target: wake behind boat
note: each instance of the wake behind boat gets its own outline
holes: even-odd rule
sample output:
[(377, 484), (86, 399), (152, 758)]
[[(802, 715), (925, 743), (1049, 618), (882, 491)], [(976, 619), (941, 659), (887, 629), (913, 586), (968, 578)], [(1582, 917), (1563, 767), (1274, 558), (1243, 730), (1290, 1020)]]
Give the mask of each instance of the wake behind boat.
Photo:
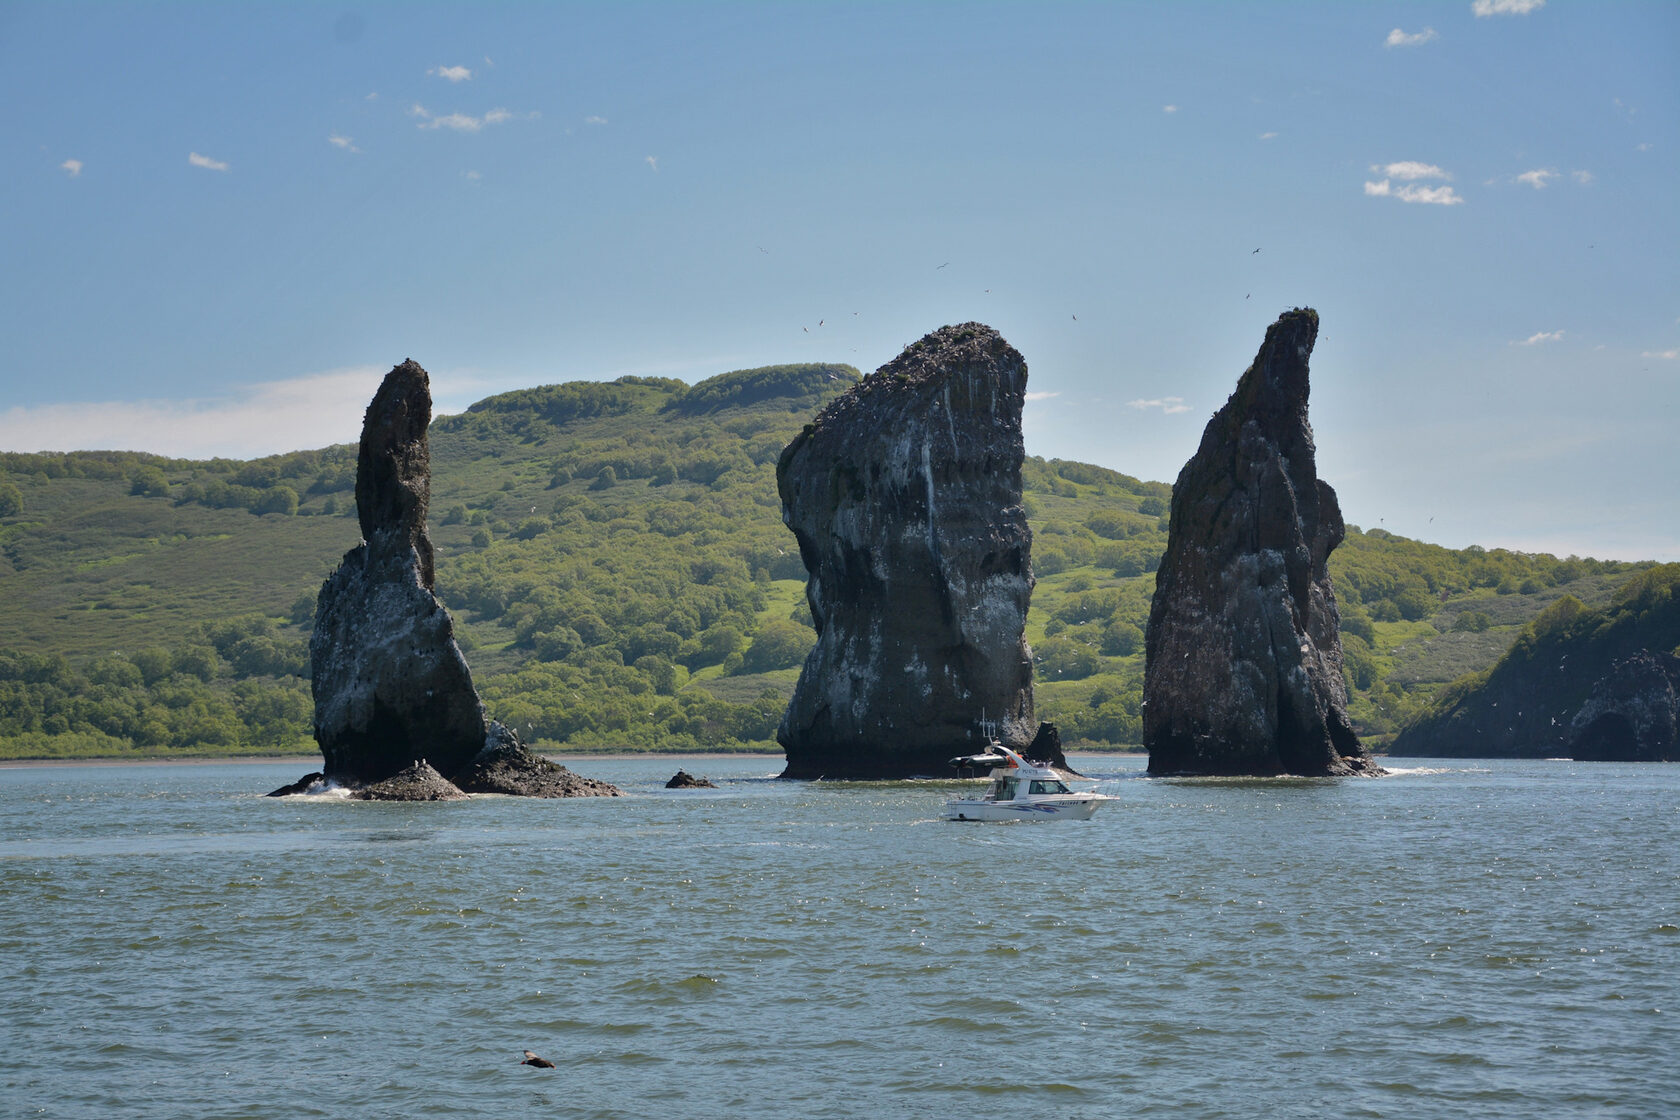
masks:
[(961, 770), (971, 769), (979, 765), (993, 765), (988, 791), (980, 798), (954, 797), (946, 802), (943, 817), (953, 821), (1062, 820), (1085, 820), (1090, 818), (1103, 803), (1114, 798), (1088, 791), (1073, 792), (1055, 769), (1029, 762), (1013, 750), (994, 742), (984, 755), (958, 757), (951, 762)]

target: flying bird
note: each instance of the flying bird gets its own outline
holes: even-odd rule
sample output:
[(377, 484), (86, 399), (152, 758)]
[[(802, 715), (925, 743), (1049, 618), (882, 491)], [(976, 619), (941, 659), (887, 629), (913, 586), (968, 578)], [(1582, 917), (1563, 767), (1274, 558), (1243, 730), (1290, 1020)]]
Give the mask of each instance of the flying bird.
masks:
[(528, 1065), (538, 1068), (550, 1069), (555, 1068), (554, 1063), (540, 1057), (530, 1050), (523, 1050), (524, 1060), (521, 1064)]
[(949, 262), (946, 262), (937, 267), (936, 270), (942, 269), (948, 266)]
[(1257, 248), (1252, 251), (1251, 255), (1257, 254), (1262, 250), (1259, 248)]

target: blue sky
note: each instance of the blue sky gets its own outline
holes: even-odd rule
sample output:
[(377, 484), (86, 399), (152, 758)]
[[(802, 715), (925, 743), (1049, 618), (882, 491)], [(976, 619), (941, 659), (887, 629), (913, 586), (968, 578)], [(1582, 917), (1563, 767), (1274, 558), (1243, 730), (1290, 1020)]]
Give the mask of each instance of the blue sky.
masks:
[(407, 356), (427, 366), (442, 411), (512, 387), (643, 372), (697, 380), (734, 367), (827, 359), (873, 370), (932, 328), (975, 319), (995, 326), (1029, 361), (1028, 451), (1171, 481), (1281, 310), (1313, 305), (1322, 315), (1311, 402), (1322, 476), (1338, 489), (1347, 520), (1442, 544), (1680, 561), (1680, 4), (1510, 0), (1412, 4), (47, 4), (13, 0), (0, 7), (0, 98), (10, 111), (0, 154), (0, 449), (119, 447), (190, 456), (248, 456), (352, 440), (379, 376)]

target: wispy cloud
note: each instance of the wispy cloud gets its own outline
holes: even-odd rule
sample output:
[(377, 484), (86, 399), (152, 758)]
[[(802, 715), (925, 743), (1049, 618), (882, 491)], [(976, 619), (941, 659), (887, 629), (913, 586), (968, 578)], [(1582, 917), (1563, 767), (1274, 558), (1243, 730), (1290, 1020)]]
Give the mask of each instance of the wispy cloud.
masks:
[(1184, 403), (1183, 398), (1174, 396), (1155, 399), (1137, 399), (1127, 402), (1128, 406), (1141, 411), (1159, 409), (1163, 414), (1170, 415), (1189, 411), (1189, 406)]
[(1473, 0), (1472, 11), (1477, 18), (1486, 18), (1499, 15), (1527, 15), (1545, 6), (1546, 0)]
[(1275, 131), (1268, 131), (1263, 133), (1259, 134), (1258, 139), (1262, 141), (1267, 141), (1275, 138), (1280, 134)]
[(1031, 401), (1050, 399), (1060, 396), (1060, 392), (1029, 392), (1024, 395), (1024, 400)]
[(0, 411), (0, 447), (15, 451), (134, 450), (190, 458), (221, 456), (243, 458), (353, 441), (359, 437), (362, 414), (386, 370), (367, 365), (253, 385), (224, 397), (183, 400), (102, 401), (14, 407)]
[(468, 67), (456, 65), (448, 67), (438, 66), (427, 71), (428, 75), (437, 76), (453, 83), (457, 83), (472, 79), (472, 72)]
[(202, 155), (196, 152), (190, 152), (188, 159), (190, 165), (215, 171), (224, 172), (230, 170), (230, 166), (227, 162), (216, 160), (210, 157)]
[(1516, 181), (1531, 186), (1537, 190), (1545, 188), (1551, 180), (1558, 177), (1558, 172), (1551, 169), (1535, 169), (1516, 175)]
[(1414, 184), (1405, 184), (1394, 188), (1387, 178), (1377, 182), (1364, 182), (1364, 193), (1368, 196), (1397, 198), (1402, 202), (1423, 204), (1450, 205), (1462, 204), (1464, 199), (1457, 195), (1453, 187), (1446, 185), (1431, 187)]
[(1641, 152), (1647, 152), (1652, 150), (1655, 146), (1650, 142), (1643, 142), (1635, 146), (1635, 150)]
[(657, 173), (659, 169), (657, 156), (649, 155), (643, 158), (653, 171)]
[(1169, 114), (1173, 114), (1179, 111), (1179, 107), (1175, 104), (1168, 104), (1163, 106), (1162, 113)]
[(1513, 340), (1510, 345), (1525, 346), (1531, 346), (1560, 341), (1564, 336), (1565, 331), (1561, 330), (1546, 332), (1537, 332), (1523, 340)]
[(1454, 177), (1438, 166), (1415, 161), (1402, 161), (1381, 165), (1372, 165), (1371, 170), (1390, 178), (1403, 180), (1436, 179), (1450, 180)]
[[(416, 103), (410, 107), (409, 114), (420, 119), (419, 128), (428, 130), (445, 129), (467, 132), (478, 132), (488, 125), (496, 125), (515, 119), (518, 115), (507, 109), (498, 107), (487, 112), (482, 117), (456, 112), (444, 115), (433, 115), (421, 105)], [(534, 119), (540, 114), (533, 112), (524, 115), (529, 119)]]
[(468, 170), (463, 173), (463, 177), (472, 182), (480, 181), (482, 177), (480, 172), (476, 170)]
[(1385, 46), (1389, 48), (1403, 47), (1413, 47), (1422, 45), (1438, 38), (1438, 34), (1432, 27), (1425, 27), (1422, 32), (1408, 33), (1399, 28), (1392, 29), (1385, 40)]
[(328, 136), (329, 143), (341, 149), (354, 153), (360, 152), (359, 148), (355, 146), (351, 138), (335, 133)]
[(72, 178), (79, 176), (83, 168), (84, 164), (79, 160), (72, 158), (63, 161), (58, 167), (63, 170)]
[(1590, 185), (1594, 180), (1594, 176), (1592, 172), (1585, 170), (1576, 170), (1571, 173), (1572, 178), (1579, 184), (1584, 185)]
[[(1386, 177), (1378, 181), (1366, 181), (1363, 188), (1366, 196), (1373, 197), (1392, 197), (1407, 203), (1442, 205), (1458, 205), (1465, 201), (1450, 185), (1427, 186), (1416, 181), (1429, 179), (1452, 180), (1452, 175), (1438, 166), (1417, 161), (1399, 161), (1385, 164), (1372, 165), (1371, 170)], [(1401, 180), (1400, 186), (1394, 186), (1390, 180)]]
[(603, 126), (609, 123), (606, 117), (596, 115), (592, 115), (585, 118), (584, 124)]
[(1680, 348), (1657, 352), (1658, 351), (1646, 351), (1641, 353), (1641, 357), (1650, 359), (1651, 358), (1665, 360), (1680, 360)]

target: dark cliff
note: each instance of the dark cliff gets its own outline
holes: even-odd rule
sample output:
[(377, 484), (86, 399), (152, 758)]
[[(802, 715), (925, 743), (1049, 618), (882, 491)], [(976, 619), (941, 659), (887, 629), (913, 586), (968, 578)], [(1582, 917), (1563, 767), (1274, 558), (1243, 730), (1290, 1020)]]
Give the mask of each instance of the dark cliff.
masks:
[(1158, 573), (1146, 637), (1143, 730), (1151, 774), (1334, 775), (1376, 771), (1347, 718), (1337, 606), (1327, 570), (1327, 559), (1345, 533), (1334, 489), (1317, 477), (1313, 436), (1308, 420), (1309, 360), (1319, 325), (1315, 311), (1301, 309), (1284, 314), (1269, 328), (1260, 351), (1223, 408), (1207, 423), (1199, 449), (1181, 471), (1173, 490), (1168, 545)]
[(1485, 672), (1455, 681), (1441, 691), (1430, 707), (1400, 732), (1388, 750), (1392, 756), (1560, 758), (1574, 753), (1571, 728), (1597, 683), (1612, 674), (1617, 663), (1646, 650), (1665, 652), (1680, 646), (1680, 563), (1651, 568), (1633, 577), (1617, 591), (1609, 609), (1591, 610), (1569, 595), (1557, 601), (1530, 624), (1498, 663)]
[(1578, 760), (1605, 761), (1680, 761), (1680, 656), (1643, 650), (1615, 663), (1609, 673), (1594, 685), (1593, 691), (1571, 723), (1571, 756)]
[(998, 738), (1019, 751), (1034, 738), (1032, 665), (1023, 631), (1031, 593), (1030, 532), (1021, 502), (1021, 416), (1027, 379), (1026, 362), (994, 330), (973, 322), (933, 332), (832, 403), (782, 453), (776, 470), (784, 521), (795, 535), (808, 576), (807, 597), (818, 633), (777, 735), (788, 756), (785, 777), (890, 778), (948, 771), (948, 758), (984, 747), (982, 720), (995, 721)]
[(454, 639), (452, 618), (433, 594), (432, 547), (425, 530), (430, 481), (427, 429), (432, 413), (428, 374), (412, 359), (390, 370), (365, 414), (355, 492), (363, 542), (349, 552), (321, 588), (310, 646), (316, 739), (325, 757), (324, 773), (331, 780), (360, 783), (382, 781), (423, 759), (444, 775), (462, 768), (486, 745), (487, 721), (466, 662)]

